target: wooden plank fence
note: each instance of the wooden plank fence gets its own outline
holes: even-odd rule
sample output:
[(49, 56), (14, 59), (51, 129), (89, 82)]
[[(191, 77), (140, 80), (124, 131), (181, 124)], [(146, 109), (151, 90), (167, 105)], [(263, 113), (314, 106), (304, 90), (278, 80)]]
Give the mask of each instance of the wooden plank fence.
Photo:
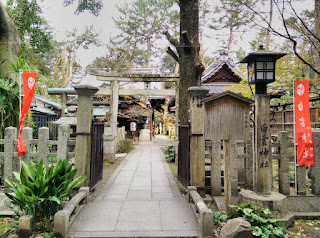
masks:
[[(272, 178), (273, 190), (281, 193), (285, 195), (304, 195), (311, 193), (315, 195), (320, 195), (320, 130), (315, 129), (313, 133), (316, 165), (308, 166), (308, 172), (307, 170), (307, 166), (297, 166), (296, 170), (297, 176), (296, 181), (297, 185), (297, 193), (295, 194), (293, 187), (294, 187), (295, 181), (290, 180), (290, 174), (294, 176), (295, 170), (293, 152), (293, 148), (294, 144), (287, 131), (280, 131), (276, 142), (271, 143), (272, 151), (272, 159), (276, 163), (271, 163), (277, 167), (272, 170), (272, 165), (269, 173), (273, 173), (271, 177)], [(253, 145), (251, 140), (247, 141), (234, 141), (230, 140), (230, 151), (232, 151), (230, 160), (231, 180), (231, 186), (232, 196), (237, 196), (241, 182), (238, 175), (244, 172), (244, 188), (246, 189), (253, 190), (254, 185), (255, 167), (253, 156)], [(221, 196), (224, 190), (223, 186), (224, 182), (224, 166), (223, 141), (212, 141), (206, 140), (205, 158), (206, 180), (206, 190), (210, 192), (212, 196)], [(242, 163), (244, 163), (244, 168), (241, 167)]]
[(29, 163), (31, 159), (43, 160), (45, 165), (49, 167), (49, 157), (56, 157), (58, 160), (67, 158), (69, 160), (75, 156), (74, 147), (75, 149), (75, 139), (70, 139), (70, 126), (66, 125), (60, 125), (58, 129), (58, 140), (49, 140), (49, 128), (45, 127), (39, 128), (39, 132), (38, 139), (32, 139), (32, 129), (26, 126), (22, 131), (22, 135), (25, 145), (26, 149), (26, 153), (20, 157), (17, 156), (17, 128), (13, 127), (5, 128), (4, 139), (0, 139), (0, 148), (2, 148), (2, 151), (0, 151), (0, 157), (1, 161), (0, 168), (0, 175), (2, 178), (5, 177), (12, 180), (12, 172), (17, 171), (15, 172), (20, 172), (20, 160)]

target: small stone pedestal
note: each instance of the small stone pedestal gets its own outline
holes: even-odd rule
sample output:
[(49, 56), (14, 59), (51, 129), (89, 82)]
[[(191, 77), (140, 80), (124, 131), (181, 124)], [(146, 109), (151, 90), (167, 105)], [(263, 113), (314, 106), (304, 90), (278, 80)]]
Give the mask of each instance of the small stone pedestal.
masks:
[(271, 192), (271, 194), (269, 195), (260, 195), (252, 191), (248, 190), (244, 190), (239, 193), (240, 201), (240, 203), (251, 203), (259, 206), (264, 208), (268, 208), (272, 211), (275, 218), (279, 218), (285, 216), (287, 213), (287, 198), (285, 195), (275, 192)]

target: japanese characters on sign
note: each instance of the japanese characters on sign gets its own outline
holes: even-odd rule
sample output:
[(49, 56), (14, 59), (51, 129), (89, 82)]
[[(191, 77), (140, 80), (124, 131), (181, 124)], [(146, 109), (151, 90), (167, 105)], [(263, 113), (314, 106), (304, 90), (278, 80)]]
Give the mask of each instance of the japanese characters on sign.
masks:
[(268, 133), (268, 127), (265, 123), (261, 126), (260, 131), (261, 135), (260, 142), (260, 149), (258, 152), (258, 156), (260, 157), (259, 164), (259, 168), (265, 168), (270, 167), (269, 160), (268, 162), (268, 157), (269, 151), (267, 142), (269, 138)]
[(297, 164), (301, 166), (312, 164), (315, 164), (314, 157), (314, 151), (312, 131), (310, 118), (309, 97), (309, 81), (307, 80), (301, 81), (296, 79), (295, 84), (295, 130), (297, 158)]

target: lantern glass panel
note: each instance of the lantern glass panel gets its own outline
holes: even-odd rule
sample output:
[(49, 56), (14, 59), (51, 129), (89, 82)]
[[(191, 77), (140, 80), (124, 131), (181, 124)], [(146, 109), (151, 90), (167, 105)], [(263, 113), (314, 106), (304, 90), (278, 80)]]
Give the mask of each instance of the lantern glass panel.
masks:
[(257, 79), (259, 80), (263, 80), (264, 78), (264, 73), (262, 72), (257, 72)]
[(267, 69), (271, 70), (272, 69), (273, 71), (274, 67), (274, 62), (267, 62)]
[(258, 62), (256, 63), (257, 69), (258, 70), (263, 70), (264, 68), (264, 62)]
[(269, 80), (273, 80), (274, 77), (272, 76), (274, 75), (273, 72), (268, 72), (266, 73), (267, 75), (266, 79)]
[(255, 80), (255, 76), (254, 71), (255, 70), (254, 67), (254, 63), (253, 63), (249, 65), (248, 66), (248, 81), (251, 82)]

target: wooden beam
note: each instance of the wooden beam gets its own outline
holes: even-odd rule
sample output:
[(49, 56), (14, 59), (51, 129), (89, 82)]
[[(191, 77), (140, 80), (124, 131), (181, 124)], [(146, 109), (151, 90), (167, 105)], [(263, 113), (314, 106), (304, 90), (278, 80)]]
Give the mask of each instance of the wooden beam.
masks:
[[(135, 89), (119, 89), (119, 96), (127, 96), (125, 95), (132, 96), (138, 95), (145, 96), (175, 96), (175, 92), (174, 88), (173, 90), (168, 89), (166, 90), (159, 90), (155, 89), (153, 90)], [(111, 89), (109, 88), (102, 88), (95, 94), (98, 95), (111, 95)]]

